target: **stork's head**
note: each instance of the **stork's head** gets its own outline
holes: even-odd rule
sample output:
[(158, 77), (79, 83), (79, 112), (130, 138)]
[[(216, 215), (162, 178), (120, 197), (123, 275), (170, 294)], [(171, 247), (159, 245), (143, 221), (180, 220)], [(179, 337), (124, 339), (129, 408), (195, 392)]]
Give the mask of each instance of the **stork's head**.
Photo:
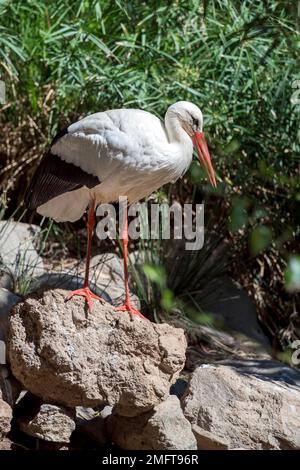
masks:
[(195, 104), (185, 101), (179, 101), (168, 108), (167, 114), (169, 114), (170, 118), (177, 119), (185, 132), (189, 135), (198, 154), (200, 163), (206, 172), (211, 184), (215, 187), (217, 186), (215, 177), (207, 144), (203, 132), (203, 118), (201, 110)]

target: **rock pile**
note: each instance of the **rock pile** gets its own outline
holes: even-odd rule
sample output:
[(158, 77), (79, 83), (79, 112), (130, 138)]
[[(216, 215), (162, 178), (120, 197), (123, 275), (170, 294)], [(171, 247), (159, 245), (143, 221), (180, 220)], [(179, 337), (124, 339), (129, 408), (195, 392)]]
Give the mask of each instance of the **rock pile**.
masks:
[[(110, 304), (96, 302), (92, 313), (88, 312), (82, 297), (66, 301), (68, 292), (48, 286), (48, 290), (36, 292), (24, 300), (2, 288), (0, 294), (0, 339), (7, 349), (0, 366), (0, 449), (11, 449), (13, 436), (16, 431), (34, 442), (39, 438), (40, 448), (95, 449), (113, 444), (128, 450), (155, 450), (294, 449), (300, 449), (300, 372), (270, 358), (268, 354), (254, 358), (229, 359), (210, 364), (202, 364), (189, 374), (180, 375), (186, 360), (186, 341), (184, 331), (168, 324), (155, 324), (123, 312), (116, 312)], [(101, 273), (103, 283), (110, 278), (110, 273)], [(111, 290), (110, 295), (116, 300), (118, 292)], [(113, 263), (114, 272), (118, 272), (118, 266)], [(17, 399), (23, 387), (21, 398)]]
[(110, 406), (108, 413), (79, 422), (78, 429), (102, 445), (109, 439), (124, 448), (163, 449), (196, 449), (197, 445), (189, 421), (184, 417), (178, 397), (169, 395), (171, 385), (175, 383), (185, 363), (186, 340), (183, 330), (166, 324), (155, 324), (137, 317), (132, 318), (125, 312), (116, 312), (110, 304), (95, 303), (92, 313), (87, 312), (84, 299), (76, 297), (67, 302), (67, 291), (56, 289), (31, 296), (16, 305), (12, 311), (10, 319), (9, 359), (13, 374), (22, 384), (25, 389), (40, 398), (42, 404), (35, 412), (18, 419), (21, 431), (45, 441), (68, 443), (75, 428), (75, 407), (89, 407)]

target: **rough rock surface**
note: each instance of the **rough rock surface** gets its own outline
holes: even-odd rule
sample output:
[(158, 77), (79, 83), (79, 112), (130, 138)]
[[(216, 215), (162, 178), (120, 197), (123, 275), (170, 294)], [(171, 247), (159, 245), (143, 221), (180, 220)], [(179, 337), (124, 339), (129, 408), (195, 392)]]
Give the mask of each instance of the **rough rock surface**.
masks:
[[(187, 391), (183, 399), (184, 414), (192, 424), (196, 424), (203, 430), (208, 431), (219, 438), (229, 440), (229, 448), (264, 449), (300, 449), (300, 393), (295, 381), (291, 384), (285, 381), (286, 371), (281, 376), (280, 371), (286, 368), (278, 362), (275, 372), (271, 366), (275, 361), (270, 361), (270, 368), (254, 375), (255, 367), (235, 367), (227, 365), (209, 365), (198, 367), (193, 374)], [(299, 375), (298, 371), (292, 371)]]
[(27, 298), (13, 309), (10, 319), (10, 330), (9, 353), (12, 370), (15, 376), (27, 389), (47, 402), (53, 401), (69, 407), (80, 406), (93, 407), (103, 404), (116, 405), (117, 412), (122, 415), (131, 416), (150, 410), (154, 406), (166, 399), (171, 384), (175, 382), (184, 365), (185, 358), (186, 342), (183, 330), (164, 324), (155, 324), (135, 316), (132, 320), (127, 312), (117, 312), (108, 304), (95, 303), (92, 313), (88, 312), (83, 298), (75, 297), (65, 302), (67, 292), (62, 290), (45, 291), (40, 298), (36, 297)]
[(36, 250), (35, 245), (39, 240), (40, 227), (19, 222), (11, 221), (0, 221), (0, 258), (2, 263), (16, 276), (26, 272), (27, 276), (41, 274), (44, 270), (43, 262)]
[(158, 405), (150, 412), (134, 417), (129, 418), (120, 416), (114, 413), (108, 418), (108, 432), (115, 443), (123, 449), (132, 450), (192, 450), (197, 449), (196, 439), (192, 431), (190, 423), (184, 416), (180, 406), (180, 402), (176, 396), (169, 396), (167, 400)]
[(20, 429), (24, 432), (30, 435), (47, 441), (68, 443), (70, 441), (70, 437), (75, 428), (75, 411), (58, 406), (49, 404), (42, 404), (35, 416), (27, 419), (23, 418), (19, 420)]

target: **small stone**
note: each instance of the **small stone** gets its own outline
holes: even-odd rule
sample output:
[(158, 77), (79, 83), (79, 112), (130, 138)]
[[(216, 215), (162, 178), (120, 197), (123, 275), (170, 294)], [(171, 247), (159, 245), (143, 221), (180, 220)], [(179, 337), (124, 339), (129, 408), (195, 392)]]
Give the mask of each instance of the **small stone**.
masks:
[(113, 407), (109, 406), (105, 406), (102, 410), (101, 409), (100, 416), (104, 419), (111, 415), (112, 413)]
[(8, 439), (9, 438), (3, 438), (5, 439), (0, 439), (0, 451), (11, 450), (12, 450), (13, 442)]
[(132, 450), (193, 450), (197, 449), (197, 443), (189, 422), (184, 416), (180, 406), (180, 402), (176, 396), (169, 396), (166, 401), (158, 405), (150, 412), (135, 417), (129, 418), (120, 416), (114, 413), (108, 418), (108, 431), (114, 443), (123, 449)]
[[(57, 289), (45, 291), (42, 295), (29, 297), (15, 307), (10, 317), (10, 330), (9, 353), (13, 375), (32, 393), (42, 398), (44, 402), (54, 402), (69, 407), (81, 406), (94, 408), (99, 405), (115, 405), (119, 415), (132, 416), (148, 411), (167, 398), (171, 384), (175, 382), (185, 363), (186, 340), (182, 329), (165, 324), (156, 324), (135, 316), (132, 320), (128, 312), (117, 312), (108, 303), (94, 302), (92, 313), (88, 312), (84, 299), (77, 296), (66, 302), (68, 292)], [(147, 362), (148, 366), (146, 371), (143, 365)]]
[(42, 274), (44, 270), (43, 260), (38, 254), (36, 248), (40, 240), (40, 227), (20, 222), (10, 221), (0, 221), (0, 258), (2, 263), (16, 278), (24, 275), (25, 273), (29, 280), (34, 275)]
[(12, 409), (10, 405), (5, 401), (4, 401), (1, 390), (0, 391), (0, 439), (1, 439), (6, 436), (9, 432), (12, 418)]
[(4, 288), (10, 291), (13, 291), (14, 281), (13, 277), (10, 272), (6, 272), (5, 270), (1, 270), (0, 268), (0, 288)]
[(52, 442), (62, 443), (66, 443), (70, 442), (70, 437), (75, 428), (75, 411), (58, 406), (49, 404), (42, 404), (34, 417), (28, 418), (23, 417), (19, 419), (19, 425), (21, 430), (25, 433), (37, 438)]
[(12, 407), (14, 406), (22, 390), (21, 384), (13, 377), (9, 368), (4, 365), (0, 365), (0, 390), (2, 393), (2, 398)]
[(96, 417), (97, 416), (97, 412), (92, 408), (86, 407), (77, 406), (76, 409), (76, 422), (78, 422), (79, 423), (88, 421)]

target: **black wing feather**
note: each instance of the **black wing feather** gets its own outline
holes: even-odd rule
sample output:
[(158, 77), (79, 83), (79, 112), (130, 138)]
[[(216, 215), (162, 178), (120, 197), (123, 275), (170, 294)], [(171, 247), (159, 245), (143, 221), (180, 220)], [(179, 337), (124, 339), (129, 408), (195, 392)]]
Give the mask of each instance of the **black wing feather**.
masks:
[[(42, 159), (37, 169), (34, 174), (25, 196), (25, 203), (28, 208), (33, 209), (62, 194), (79, 188), (86, 185), (89, 189), (95, 186), (100, 182), (97, 177), (84, 171), (79, 167), (73, 164), (65, 162), (60, 157), (49, 152), (47, 152)], [(60, 132), (61, 136), (64, 134)], [(53, 140), (56, 141), (57, 137)]]

